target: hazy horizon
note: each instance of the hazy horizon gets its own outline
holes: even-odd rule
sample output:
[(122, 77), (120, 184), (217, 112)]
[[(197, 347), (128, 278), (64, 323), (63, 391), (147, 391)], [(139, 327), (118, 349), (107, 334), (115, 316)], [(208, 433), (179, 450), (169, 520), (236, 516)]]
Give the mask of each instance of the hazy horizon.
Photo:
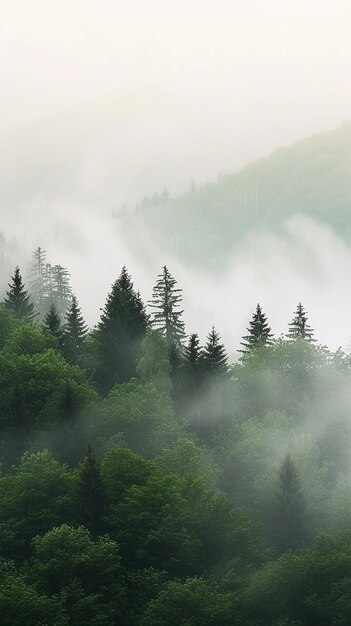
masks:
[[(132, 1), (127, 5), (107, 1), (98, 7), (94, 1), (49, 3), (39, 0), (26, 3), (0, 1), (1, 83), (0, 229), (8, 238), (17, 237), (21, 250), (20, 264), (38, 244), (47, 250), (49, 258), (70, 268), (73, 285), (89, 323), (95, 322), (111, 284), (125, 262), (146, 300), (160, 268), (167, 261), (189, 300), (189, 333), (198, 322), (202, 336), (214, 322), (230, 345), (235, 346), (255, 302), (260, 299), (279, 335), (298, 301), (308, 294), (306, 304), (320, 340), (335, 346), (348, 344), (346, 311), (350, 303), (339, 289), (345, 287), (351, 252), (331, 230), (326, 236), (331, 266), (327, 268), (320, 254), (319, 235), (326, 232), (324, 224), (307, 223), (312, 241), (302, 243), (304, 227), (296, 223), (290, 241), (273, 239), (277, 262), (269, 261), (271, 275), (259, 283), (260, 268), (273, 244), (259, 238), (253, 272), (251, 258), (238, 254), (228, 260), (227, 272), (216, 283), (222, 302), (206, 305), (206, 289), (210, 289), (212, 278), (195, 273), (154, 251), (154, 261), (148, 270), (132, 255), (110, 215), (125, 203), (129, 206), (167, 187), (173, 197), (188, 190), (192, 179), (199, 185), (216, 179), (219, 174), (231, 173), (278, 148), (335, 127), (351, 116), (351, 92), (347, 87), (347, 72), (351, 55), (351, 42), (348, 31), (351, 9), (348, 2), (265, 2), (190, 2)], [(233, 320), (224, 316), (222, 303), (229, 289), (235, 294), (247, 279), (240, 309)], [(315, 259), (316, 275), (306, 280), (302, 268), (294, 266), (293, 259), (300, 252)], [(324, 316), (319, 309), (330, 288), (335, 294), (335, 324), (330, 325), (330, 310)], [(187, 284), (201, 284), (204, 295), (187, 296)], [(198, 311), (206, 311), (206, 319), (198, 318)], [(284, 301), (279, 286), (284, 281)]]

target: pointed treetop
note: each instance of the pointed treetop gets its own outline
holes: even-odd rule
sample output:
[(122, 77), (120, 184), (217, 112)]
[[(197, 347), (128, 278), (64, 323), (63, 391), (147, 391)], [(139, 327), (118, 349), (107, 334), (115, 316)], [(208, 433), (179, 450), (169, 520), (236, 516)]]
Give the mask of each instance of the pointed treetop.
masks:
[(125, 382), (135, 375), (135, 370), (137, 362), (140, 357), (140, 344), (149, 325), (148, 316), (139, 293), (135, 292), (131, 278), (124, 265), (120, 274), (113, 284), (110, 292), (107, 297), (95, 334), (97, 345), (95, 379), (102, 393), (107, 394), (114, 384)]
[(153, 289), (152, 299), (148, 303), (150, 307), (155, 310), (152, 314), (152, 318), (151, 323), (153, 327), (159, 330), (166, 339), (169, 346), (177, 349), (181, 349), (185, 334), (185, 326), (182, 317), (183, 311), (180, 307), (182, 289), (176, 288), (177, 282), (171, 275), (167, 267), (164, 265), (162, 273), (158, 275), (158, 279)]
[(46, 314), (43, 319), (43, 326), (45, 331), (50, 333), (54, 336), (61, 342), (62, 334), (61, 321), (57, 311), (54, 304), (51, 304), (49, 310)]
[(46, 258), (46, 251), (39, 247), (37, 247), (35, 251), (32, 252), (33, 259), (31, 268), (30, 287), (32, 297), (35, 308), (41, 317), (47, 312), (47, 284), (46, 265), (47, 267)]
[(198, 363), (201, 358), (202, 354), (202, 349), (200, 343), (199, 337), (197, 333), (192, 333), (189, 338), (188, 343), (184, 350), (184, 355), (185, 361), (189, 366), (195, 367)]
[(260, 304), (258, 303), (255, 311), (249, 324), (248, 331), (248, 335), (243, 336), (243, 341), (239, 343), (245, 348), (238, 351), (244, 354), (249, 354), (253, 348), (272, 344), (273, 335), (270, 328), (266, 317), (261, 308)]
[(313, 339), (314, 331), (307, 323), (307, 313), (304, 309), (303, 305), (299, 302), (297, 309), (292, 320), (289, 324), (289, 329), (287, 335), (286, 335), (289, 340), (303, 339), (309, 342), (313, 342), (315, 341), (314, 337)]
[(25, 288), (18, 265), (12, 277), (12, 282), (8, 284), (9, 288), (6, 292), (7, 297), (4, 301), (5, 307), (9, 310), (19, 319), (27, 322), (31, 322), (35, 316), (34, 311), (34, 306), (28, 293)]
[(204, 348), (202, 360), (207, 371), (212, 374), (223, 374), (227, 372), (228, 368), (228, 359), (224, 345), (220, 341), (220, 335), (216, 331), (213, 325), (211, 330), (207, 337), (207, 342)]
[(72, 295), (71, 304), (66, 314), (63, 338), (64, 350), (67, 360), (72, 363), (76, 363), (81, 352), (88, 329), (81, 312), (76, 296)]

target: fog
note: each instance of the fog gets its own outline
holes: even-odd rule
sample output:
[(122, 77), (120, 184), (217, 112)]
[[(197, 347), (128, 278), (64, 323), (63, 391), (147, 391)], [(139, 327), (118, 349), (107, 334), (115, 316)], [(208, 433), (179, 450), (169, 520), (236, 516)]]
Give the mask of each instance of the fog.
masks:
[(47, 250), (49, 259), (70, 268), (73, 288), (91, 325), (96, 321), (108, 289), (125, 262), (144, 298), (149, 298), (157, 273), (166, 262), (184, 290), (184, 305), (188, 332), (198, 330), (203, 340), (213, 322), (233, 355), (257, 301), (261, 303), (277, 336), (285, 330), (299, 299), (305, 304), (318, 339), (334, 347), (347, 346), (350, 339), (348, 313), (351, 303), (348, 286), (351, 262), (350, 249), (325, 225), (298, 215), (286, 223), (283, 236), (251, 232), (228, 263), (224, 276), (212, 278), (183, 266), (182, 259), (166, 258), (153, 246), (152, 233), (135, 232), (141, 243), (153, 249), (153, 261), (147, 268), (129, 250), (111, 213), (125, 204), (130, 208), (144, 196), (167, 187), (174, 196), (187, 190), (192, 178), (198, 183), (214, 180), (220, 172), (231, 172), (284, 144), (336, 126), (350, 115), (351, 95), (348, 85), (351, 45), (349, 34), (351, 7), (347, 1), (294, 1), (200, 2), (134, 1), (127, 3), (82, 1), (53, 3), (35, 0), (29, 3), (0, 1), (1, 83), (0, 228), (9, 239), (16, 237), (22, 253), (18, 262), (25, 264), (33, 248), (40, 245)]

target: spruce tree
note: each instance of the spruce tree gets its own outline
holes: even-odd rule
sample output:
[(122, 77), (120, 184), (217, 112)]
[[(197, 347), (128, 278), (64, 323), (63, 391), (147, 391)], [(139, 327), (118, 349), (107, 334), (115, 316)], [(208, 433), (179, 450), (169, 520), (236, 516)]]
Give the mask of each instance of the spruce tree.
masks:
[(211, 375), (216, 375), (225, 374), (228, 369), (228, 359), (224, 345), (220, 341), (220, 336), (216, 331), (213, 325), (211, 330), (207, 337), (207, 342), (204, 348), (202, 359), (204, 370)]
[(80, 355), (88, 329), (83, 317), (75, 295), (72, 296), (71, 304), (66, 314), (63, 335), (63, 348), (65, 357), (70, 363), (75, 364), (77, 363)]
[(50, 266), (50, 278), (51, 286), (50, 286), (52, 302), (54, 303), (60, 317), (63, 320), (71, 301), (72, 296), (72, 292), (69, 281), (70, 277), (68, 270), (60, 265), (53, 266)]
[(36, 310), (42, 318), (47, 311), (47, 295), (46, 258), (46, 251), (39, 247), (32, 253), (33, 261), (31, 271), (30, 289), (34, 305)]
[(75, 498), (78, 522), (84, 525), (91, 532), (93, 536), (97, 536), (101, 531), (101, 521), (104, 510), (105, 503), (103, 486), (98, 463), (89, 443), (86, 456), (77, 471), (77, 483), (75, 491)]
[(9, 288), (6, 292), (7, 297), (4, 301), (5, 307), (9, 310), (19, 319), (26, 322), (31, 322), (35, 316), (34, 311), (34, 306), (28, 293), (25, 289), (20, 272), (19, 268), (16, 267), (11, 283), (8, 284)]
[(45, 331), (50, 333), (57, 338), (59, 346), (61, 346), (62, 338), (62, 334), (61, 321), (54, 304), (51, 304), (49, 311), (46, 314), (43, 319), (43, 326)]
[(189, 370), (190, 369), (196, 369), (200, 365), (202, 353), (202, 349), (200, 345), (199, 337), (197, 333), (192, 333), (189, 338), (188, 343), (184, 350), (184, 360)]
[(298, 475), (297, 468), (291, 456), (287, 454), (280, 467), (276, 498), (271, 511), (272, 523), (272, 539), (279, 551), (284, 552), (289, 549), (296, 550), (302, 547), (306, 542), (308, 537), (307, 522), (306, 505), (300, 482)]
[(188, 343), (184, 349), (183, 357), (182, 378), (182, 385), (183, 391), (180, 395), (184, 396), (183, 400), (185, 400), (187, 404), (191, 401), (194, 401), (194, 397), (200, 389), (203, 378), (203, 373), (204, 369), (203, 364), (203, 350), (200, 344), (199, 338), (197, 333), (192, 333), (189, 338)]
[(295, 312), (294, 317), (289, 325), (289, 329), (287, 335), (287, 339), (292, 340), (303, 339), (309, 342), (313, 342), (315, 341), (314, 337), (313, 339), (314, 331), (307, 323), (307, 313), (301, 303), (300, 301)]
[(152, 300), (149, 301), (149, 305), (153, 310), (151, 324), (155, 328), (164, 336), (170, 349), (171, 357), (173, 351), (181, 352), (183, 341), (185, 337), (185, 326), (182, 318), (183, 312), (180, 308), (182, 289), (176, 288), (177, 281), (171, 275), (165, 265), (162, 272), (158, 277), (156, 284), (153, 289)]
[(140, 345), (148, 326), (148, 317), (139, 293), (134, 291), (132, 280), (125, 267), (123, 267), (120, 276), (114, 283), (108, 297), (95, 333), (97, 344), (95, 377), (100, 390), (105, 394), (112, 388), (115, 383), (121, 383), (127, 381), (136, 374), (136, 366), (140, 356)]
[(260, 304), (257, 304), (256, 310), (249, 324), (248, 331), (248, 335), (243, 336), (243, 341), (239, 343), (245, 348), (238, 351), (244, 354), (244, 355), (250, 353), (253, 348), (272, 344), (273, 335), (270, 328), (266, 317), (261, 308)]

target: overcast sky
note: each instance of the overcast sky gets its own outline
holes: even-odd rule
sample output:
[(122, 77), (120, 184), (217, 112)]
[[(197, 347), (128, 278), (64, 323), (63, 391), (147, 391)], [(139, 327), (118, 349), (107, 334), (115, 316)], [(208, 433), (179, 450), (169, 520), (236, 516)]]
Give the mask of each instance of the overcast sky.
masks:
[[(125, 203), (129, 205), (167, 186), (173, 195), (187, 190), (193, 177), (198, 184), (215, 179), (219, 173), (231, 172), (278, 147), (333, 127), (351, 118), (351, 2), (347, 0), (135, 0), (0, 0), (0, 228), (9, 237), (15, 234), (25, 252), (39, 245), (47, 249), (51, 260), (71, 268), (72, 281), (90, 323), (95, 321), (109, 286), (124, 262), (138, 275), (135, 282), (149, 293), (153, 277), (143, 275), (143, 270), (128, 254), (128, 245), (117, 237), (104, 217)], [(310, 294), (308, 309), (318, 308), (330, 286), (345, 284), (346, 275), (330, 276), (330, 268), (351, 267), (351, 253), (329, 233), (330, 250), (341, 262), (323, 269), (321, 281), (311, 280), (306, 287), (303, 274), (294, 267), (292, 249), (283, 249), (277, 266), (292, 268), (286, 275), (272, 273), (269, 284), (258, 282), (276, 320), (282, 319), (281, 306), (290, 312), (302, 293)], [(243, 320), (221, 319), (222, 301), (203, 321), (202, 331), (214, 322), (228, 331), (228, 341), (243, 332)], [(341, 343), (350, 336), (343, 319), (335, 320), (336, 335), (331, 337), (328, 315), (319, 325), (322, 340)], [(216, 286), (225, 298), (236, 290), (232, 277), (246, 276), (247, 262), (235, 259), (227, 282)], [(243, 307), (245, 317), (255, 301), (258, 283), (252, 280)], [(189, 292), (196, 280), (181, 267), (178, 274)], [(319, 255), (320, 226), (307, 226)], [(351, 305), (341, 300), (337, 308), (341, 312)], [(286, 298), (281, 301), (281, 284), (285, 280)], [(269, 253), (269, 247), (262, 247), (262, 261)], [(205, 302), (197, 297), (192, 310)], [(166, 262), (155, 257), (155, 268)]]
[[(201, 182), (232, 170), (254, 158), (312, 133), (331, 128), (350, 117), (351, 101), (350, 65), (351, 57), (351, 3), (345, 0), (283, 0), (130, 0), (126, 2), (115, 0), (0, 0), (0, 72), (1, 106), (0, 127), (3, 147), (15, 146), (19, 167), (30, 167), (34, 177), (41, 170), (41, 179), (50, 168), (56, 171), (51, 184), (54, 195), (64, 178), (64, 186), (77, 185), (83, 194), (99, 196), (103, 184), (112, 197), (105, 200), (117, 205), (166, 185), (175, 193), (187, 188), (192, 177)], [(18, 144), (22, 145), (22, 155), (18, 154)], [(71, 172), (67, 180), (66, 167)]]

